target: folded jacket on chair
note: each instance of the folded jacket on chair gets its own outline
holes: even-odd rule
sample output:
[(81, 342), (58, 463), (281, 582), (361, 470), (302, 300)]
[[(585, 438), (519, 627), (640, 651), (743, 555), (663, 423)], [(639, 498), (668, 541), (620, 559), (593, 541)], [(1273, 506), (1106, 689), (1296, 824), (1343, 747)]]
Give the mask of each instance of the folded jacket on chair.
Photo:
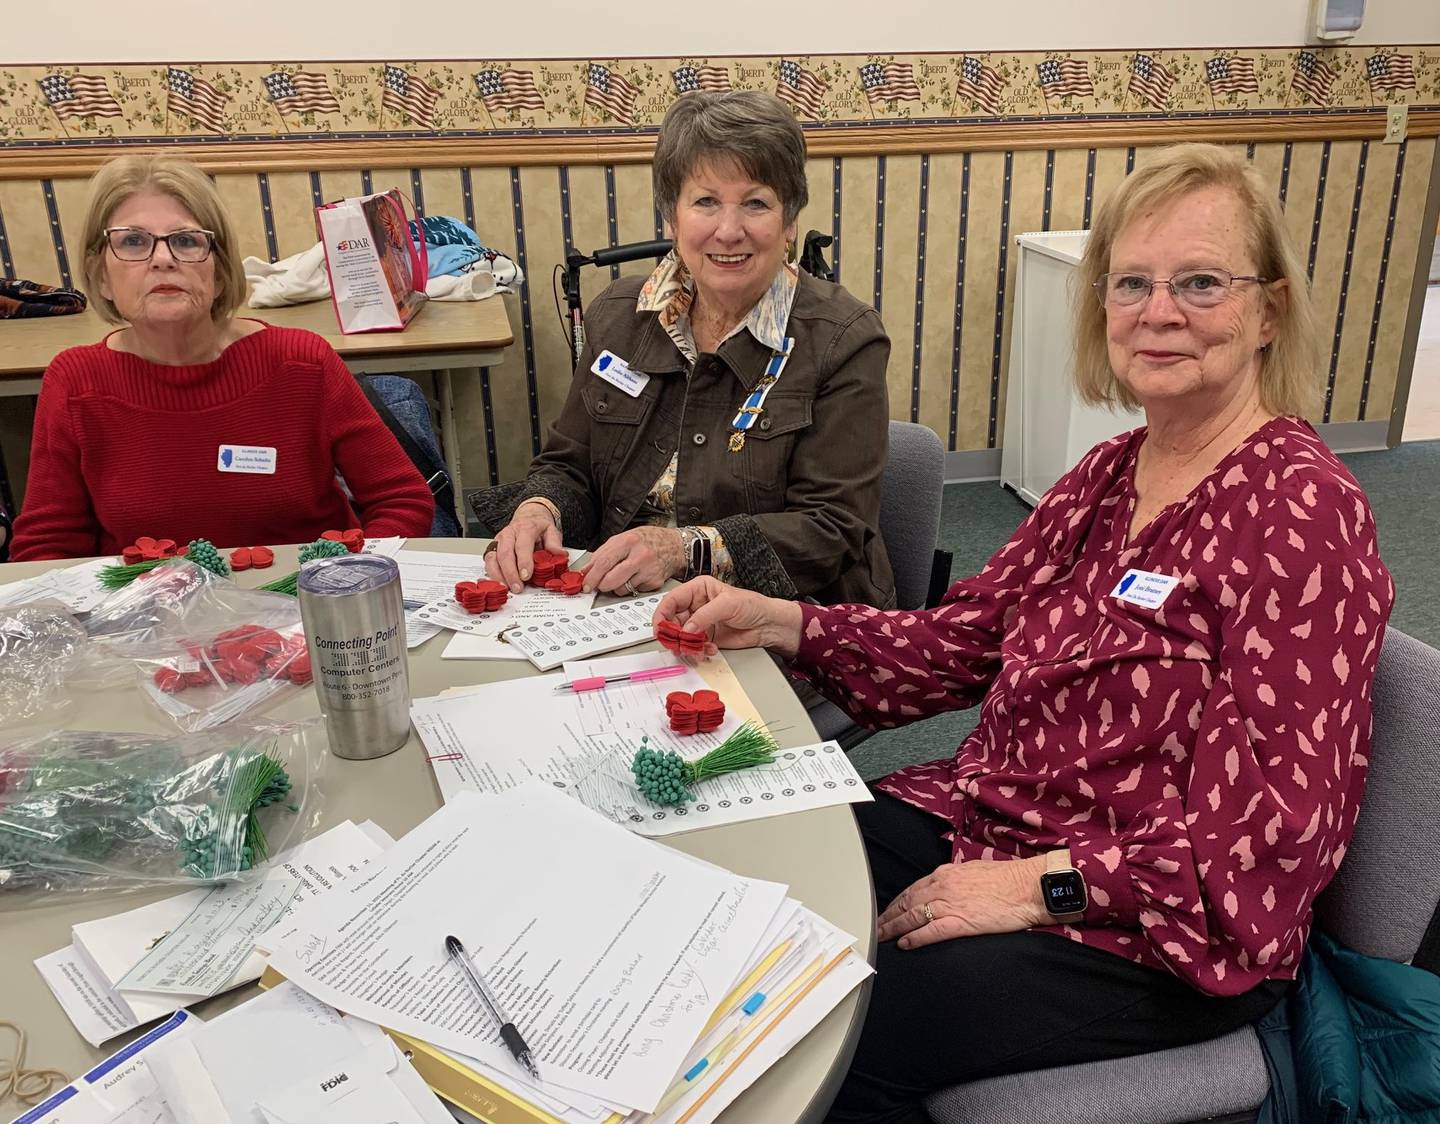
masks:
[(83, 311), (87, 305), (87, 299), (83, 293), (75, 289), (49, 286), (26, 280), (0, 279), (0, 318), (22, 318), (71, 314)]

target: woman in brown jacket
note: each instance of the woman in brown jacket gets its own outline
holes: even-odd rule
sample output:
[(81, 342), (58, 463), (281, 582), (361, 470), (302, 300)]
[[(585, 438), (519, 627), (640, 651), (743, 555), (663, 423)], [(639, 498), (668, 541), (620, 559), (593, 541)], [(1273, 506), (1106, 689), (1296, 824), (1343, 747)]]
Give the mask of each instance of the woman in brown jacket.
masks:
[(524, 482), (482, 492), (472, 502), (481, 522), (498, 529), (489, 569), (517, 590), (529, 574), (535, 548), (560, 549), (562, 541), (594, 549), (585, 589), (632, 594), (703, 573), (772, 596), (893, 606), (895, 586), (878, 528), (881, 471), (886, 455), (888, 416), (886, 377), (889, 342), (877, 313), (838, 286), (803, 274), (792, 263), (797, 215), (807, 201), (804, 136), (788, 107), (768, 93), (687, 93), (669, 110), (661, 127), (654, 164), (655, 199), (676, 246), (648, 279), (626, 278), (611, 285), (587, 310), (588, 341), (564, 407)]

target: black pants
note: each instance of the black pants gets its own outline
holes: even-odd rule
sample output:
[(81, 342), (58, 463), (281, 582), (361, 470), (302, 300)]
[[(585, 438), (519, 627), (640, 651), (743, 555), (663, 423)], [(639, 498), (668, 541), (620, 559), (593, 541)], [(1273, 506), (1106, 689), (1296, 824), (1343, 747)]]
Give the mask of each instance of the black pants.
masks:
[[(1045, 932), (1019, 932), (955, 939), (909, 951), (899, 950), (894, 941), (879, 944), (873, 993), (853, 1064), (828, 1119), (840, 1123), (925, 1124), (929, 1119), (920, 1102), (931, 1091), (981, 1078), (1133, 1055), (1185, 1045), (1221, 1035), (1265, 1015), (1284, 995), (1290, 984), (1271, 980), (1236, 998), (1208, 997), (1174, 976)], [(880, 910), (911, 884), (951, 858), (944, 821), (878, 791), (875, 803), (855, 806), (872, 869)]]

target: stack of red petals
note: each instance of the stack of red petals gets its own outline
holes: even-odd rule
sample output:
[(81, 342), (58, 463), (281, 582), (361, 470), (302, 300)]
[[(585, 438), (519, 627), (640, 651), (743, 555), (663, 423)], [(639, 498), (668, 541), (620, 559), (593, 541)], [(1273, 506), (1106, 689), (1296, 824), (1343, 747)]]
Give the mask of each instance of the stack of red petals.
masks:
[(569, 555), (563, 551), (550, 551), (542, 549), (534, 551), (532, 563), (532, 573), (528, 584), (547, 589), (546, 583), (563, 575), (569, 571)]
[(183, 555), (185, 548), (178, 548), (175, 541), (167, 538), (157, 540), (147, 536), (142, 536), (133, 544), (124, 548), (121, 553), (124, 564), (131, 565), (149, 561), (156, 561)]
[(687, 630), (672, 620), (663, 620), (655, 628), (656, 639), (669, 650), (682, 654), (699, 655), (705, 651), (706, 637), (704, 633)]
[(359, 553), (364, 548), (365, 540), (363, 530), (359, 528), (351, 528), (346, 530), (327, 530), (320, 536), (323, 539), (342, 543), (351, 554)]
[(504, 606), (508, 599), (508, 590), (501, 582), (487, 580), (458, 582), (455, 587), (455, 600), (470, 614), (496, 611)]
[(693, 693), (678, 691), (669, 693), (666, 698), (666, 711), (672, 731), (685, 735), (713, 731), (722, 724), (725, 714), (725, 706), (715, 691), (701, 690)]
[(575, 596), (582, 592), (584, 584), (584, 575), (579, 572), (566, 569), (557, 576), (551, 578), (543, 583), (543, 588), (561, 593), (567, 596)]
[(229, 563), (232, 571), (239, 572), (253, 568), (262, 569), (269, 568), (274, 563), (274, 554), (268, 547), (262, 546), (240, 547), (231, 552), (229, 556)]

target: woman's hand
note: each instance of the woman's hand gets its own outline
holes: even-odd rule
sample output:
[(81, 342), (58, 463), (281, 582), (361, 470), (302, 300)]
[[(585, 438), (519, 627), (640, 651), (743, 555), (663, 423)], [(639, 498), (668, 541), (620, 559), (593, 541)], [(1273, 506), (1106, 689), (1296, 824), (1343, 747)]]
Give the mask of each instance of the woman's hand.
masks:
[(486, 551), (486, 566), (488, 576), (507, 585), (513, 593), (520, 593), (533, 571), (533, 555), (536, 548), (559, 552), (564, 552), (562, 535), (549, 508), (541, 503), (526, 502), (519, 505), (508, 524), (495, 536), (493, 548)]
[(767, 648), (786, 658), (793, 657), (798, 650), (803, 616), (798, 602), (766, 597), (752, 591), (737, 589), (709, 576), (697, 578), (671, 591), (660, 603), (653, 617), (653, 624), (669, 619), (691, 631), (706, 633), (708, 642), (705, 653), (712, 654), (719, 649)]
[[(1019, 931), (1053, 921), (1044, 906), (1039, 879), (1046, 869), (1044, 855), (1022, 860), (981, 860), (944, 864), (900, 894), (878, 918), (877, 939), (884, 941), (898, 938), (899, 948), (910, 949), (958, 937)], [(927, 904), (931, 920), (926, 918)]]
[(641, 526), (614, 535), (598, 548), (583, 571), (585, 578), (584, 591), (627, 594), (658, 589), (670, 578), (683, 576), (687, 567), (683, 536), (677, 528)]

